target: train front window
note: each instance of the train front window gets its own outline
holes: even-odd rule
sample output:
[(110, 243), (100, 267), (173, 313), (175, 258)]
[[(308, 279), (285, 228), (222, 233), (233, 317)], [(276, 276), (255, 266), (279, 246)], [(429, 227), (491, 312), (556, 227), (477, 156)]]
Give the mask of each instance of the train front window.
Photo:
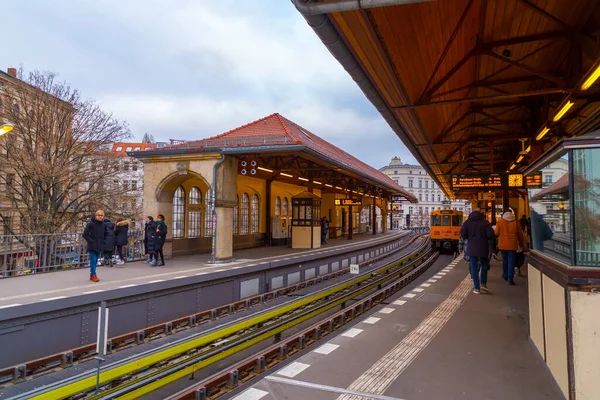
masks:
[(460, 215), (453, 215), (452, 218), (452, 226), (461, 226), (463, 221), (463, 217)]
[(441, 216), (439, 215), (432, 215), (431, 218), (431, 226), (441, 226)]
[(451, 215), (443, 215), (442, 218), (442, 226), (451, 226)]

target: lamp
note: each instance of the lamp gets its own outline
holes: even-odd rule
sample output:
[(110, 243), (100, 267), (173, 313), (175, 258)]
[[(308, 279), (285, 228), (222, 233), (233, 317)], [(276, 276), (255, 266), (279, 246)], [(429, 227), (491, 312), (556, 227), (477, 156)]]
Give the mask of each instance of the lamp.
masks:
[(14, 129), (14, 125), (10, 124), (2, 124), (4, 125), (0, 125), (0, 136), (1, 136), (13, 130)]

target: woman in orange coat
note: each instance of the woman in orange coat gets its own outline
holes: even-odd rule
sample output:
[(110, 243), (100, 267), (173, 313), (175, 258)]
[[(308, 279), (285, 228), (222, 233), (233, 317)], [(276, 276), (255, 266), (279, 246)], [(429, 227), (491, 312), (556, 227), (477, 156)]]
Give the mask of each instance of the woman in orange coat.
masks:
[(514, 285), (514, 270), (516, 263), (517, 250), (520, 248), (522, 249), (524, 245), (524, 236), (520, 226), (513, 213), (509, 211), (506, 211), (498, 222), (495, 229), (495, 235), (498, 236), (498, 248), (501, 252), (502, 256), (503, 276), (502, 274), (503, 279), (508, 281), (510, 285)]

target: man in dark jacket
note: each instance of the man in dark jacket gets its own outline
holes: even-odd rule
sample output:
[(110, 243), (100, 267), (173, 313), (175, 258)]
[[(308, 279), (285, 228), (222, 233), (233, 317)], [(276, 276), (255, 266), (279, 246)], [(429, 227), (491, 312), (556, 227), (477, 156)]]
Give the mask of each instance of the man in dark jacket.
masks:
[[(460, 236), (467, 241), (465, 253), (469, 258), (470, 273), (473, 280), (474, 286), (473, 293), (479, 294), (483, 291), (489, 293), (487, 286), (487, 273), (489, 264), (490, 246), (490, 242), (494, 237), (494, 232), (490, 224), (478, 209), (474, 209), (462, 226), (460, 232)], [(479, 278), (479, 269), (481, 272), (481, 281)]]
[(107, 227), (104, 222), (104, 213), (102, 210), (98, 210), (88, 223), (85, 228), (83, 233), (83, 237), (86, 241), (90, 262), (90, 280), (94, 282), (100, 281), (96, 274), (96, 268), (98, 260), (103, 248)]

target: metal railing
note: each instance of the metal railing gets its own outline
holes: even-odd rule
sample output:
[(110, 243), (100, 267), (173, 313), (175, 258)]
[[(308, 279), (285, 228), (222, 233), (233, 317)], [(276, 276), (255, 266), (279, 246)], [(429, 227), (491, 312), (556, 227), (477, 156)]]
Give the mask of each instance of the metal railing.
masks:
[[(89, 264), (89, 256), (87, 252), (87, 244), (80, 233), (62, 233), (58, 234), (1, 235), (0, 236), (0, 278), (4, 278), (39, 273), (78, 268), (87, 268)], [(123, 249), (125, 261), (139, 260), (144, 258), (143, 245), (143, 237), (144, 231), (132, 230), (128, 232), (128, 245)]]
[(412, 234), (426, 234), (430, 232), (430, 228), (428, 227), (411, 227), (410, 230)]

